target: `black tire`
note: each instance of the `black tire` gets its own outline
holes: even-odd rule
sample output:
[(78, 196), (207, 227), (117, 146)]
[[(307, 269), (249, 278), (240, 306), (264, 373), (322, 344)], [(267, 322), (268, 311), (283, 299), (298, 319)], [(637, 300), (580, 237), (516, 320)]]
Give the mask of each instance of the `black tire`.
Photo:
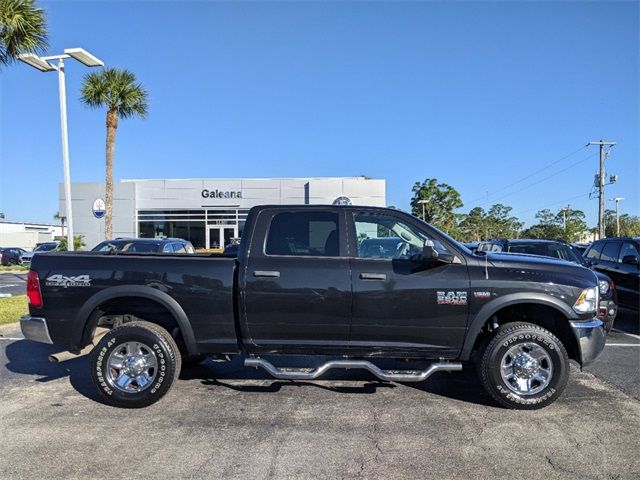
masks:
[[(108, 332), (91, 352), (90, 361), (93, 382), (107, 403), (114, 406), (128, 408), (139, 408), (148, 406), (156, 402), (166, 395), (178, 377), (181, 367), (181, 356), (174, 340), (164, 328), (146, 321), (136, 321), (126, 323)], [(129, 358), (125, 355), (122, 369), (109, 367), (123, 357), (121, 353), (127, 350), (125, 345), (129, 342), (139, 346), (141, 353), (148, 352), (142, 357), (151, 359), (149, 365), (156, 365), (148, 368), (146, 360), (141, 360), (142, 366), (135, 363), (131, 366), (131, 372), (127, 372)], [(143, 380), (139, 385), (134, 368), (145, 368), (145, 376), (140, 376)], [(129, 385), (118, 385), (115, 380), (125, 376), (130, 380)], [(113, 354), (115, 358), (110, 364)], [(143, 383), (148, 379), (148, 385)], [(119, 349), (125, 349), (115, 353)]]
[[(536, 325), (525, 323), (507, 323), (496, 329), (492, 339), (486, 345), (479, 364), (480, 380), (487, 392), (500, 404), (508, 408), (530, 410), (542, 408), (554, 402), (563, 392), (568, 381), (569, 371), (569, 360), (566, 350), (560, 340), (547, 330)], [(504, 361), (506, 376), (511, 379), (505, 379), (501, 373)], [(528, 378), (532, 381), (525, 386), (517, 382), (528, 382)], [(538, 381), (538, 375), (546, 378)], [(530, 363), (533, 356), (536, 362)], [(535, 370), (540, 366), (544, 370)], [(548, 375), (541, 374), (548, 370)], [(530, 388), (527, 393), (523, 390)]]

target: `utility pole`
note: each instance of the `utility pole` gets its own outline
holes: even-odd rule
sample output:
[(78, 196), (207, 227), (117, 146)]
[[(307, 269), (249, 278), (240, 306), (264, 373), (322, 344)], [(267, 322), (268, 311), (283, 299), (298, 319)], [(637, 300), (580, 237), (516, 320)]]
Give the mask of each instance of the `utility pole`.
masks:
[(567, 215), (570, 208), (570, 204), (569, 203), (565, 209), (563, 209), (563, 223), (565, 234), (567, 230)]
[(598, 177), (599, 204), (598, 213), (598, 234), (600, 239), (605, 238), (605, 224), (604, 220), (605, 200), (604, 196), (605, 178), (605, 146), (614, 146), (618, 142), (604, 141), (602, 139), (599, 141), (590, 141), (586, 146), (595, 145), (599, 145), (600, 149), (599, 174)]
[(619, 202), (625, 199), (622, 197), (616, 197), (612, 199), (609, 200), (611, 201), (615, 201), (616, 217), (616, 236), (620, 237), (620, 232), (619, 211)]

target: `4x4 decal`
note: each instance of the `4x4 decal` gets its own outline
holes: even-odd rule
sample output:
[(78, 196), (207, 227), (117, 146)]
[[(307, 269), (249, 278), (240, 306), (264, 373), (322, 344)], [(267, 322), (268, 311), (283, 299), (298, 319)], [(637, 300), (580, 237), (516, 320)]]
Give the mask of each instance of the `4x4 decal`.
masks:
[(91, 279), (89, 275), (69, 276), (65, 276), (60, 274), (56, 274), (48, 277), (45, 281), (45, 286), (55, 286), (67, 288), (68, 287), (87, 287), (91, 285)]

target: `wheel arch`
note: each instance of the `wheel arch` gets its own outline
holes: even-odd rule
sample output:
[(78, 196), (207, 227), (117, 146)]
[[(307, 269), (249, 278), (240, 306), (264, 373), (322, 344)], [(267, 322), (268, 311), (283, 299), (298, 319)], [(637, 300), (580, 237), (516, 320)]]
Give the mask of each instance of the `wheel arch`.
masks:
[[(499, 325), (511, 321), (523, 321), (541, 326), (549, 330), (561, 340), (571, 359), (580, 362), (580, 348), (577, 340), (571, 330), (569, 322), (576, 314), (562, 301), (546, 294), (516, 293), (497, 298), (483, 306), (470, 323), (460, 356), (462, 361), (466, 361), (471, 359), (474, 351), (480, 344), (488, 326), (497, 318)], [(531, 318), (514, 316), (520, 309), (527, 309), (531, 311)], [(549, 316), (551, 320), (540, 321), (544, 314)]]
[[(82, 332), (81, 343), (83, 347), (90, 343), (102, 314), (101, 307), (115, 300), (136, 299), (144, 299), (160, 306), (168, 312), (175, 322), (182, 336), (188, 355), (197, 355), (197, 348), (194, 333), (186, 313), (177, 301), (166, 293), (151, 287), (126, 285), (107, 288), (95, 294), (82, 306), (76, 318), (76, 324)], [(144, 320), (153, 322), (153, 318)]]

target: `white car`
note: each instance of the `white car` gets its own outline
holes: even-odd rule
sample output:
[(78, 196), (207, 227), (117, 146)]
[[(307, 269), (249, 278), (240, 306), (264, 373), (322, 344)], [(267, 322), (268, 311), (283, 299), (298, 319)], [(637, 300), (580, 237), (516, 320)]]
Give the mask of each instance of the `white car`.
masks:
[(60, 242), (45, 242), (47, 243), (42, 243), (36, 246), (36, 248), (31, 252), (25, 252), (20, 258), (20, 265), (30, 265), (32, 258), (35, 254), (40, 253), (59, 250), (60, 246)]

